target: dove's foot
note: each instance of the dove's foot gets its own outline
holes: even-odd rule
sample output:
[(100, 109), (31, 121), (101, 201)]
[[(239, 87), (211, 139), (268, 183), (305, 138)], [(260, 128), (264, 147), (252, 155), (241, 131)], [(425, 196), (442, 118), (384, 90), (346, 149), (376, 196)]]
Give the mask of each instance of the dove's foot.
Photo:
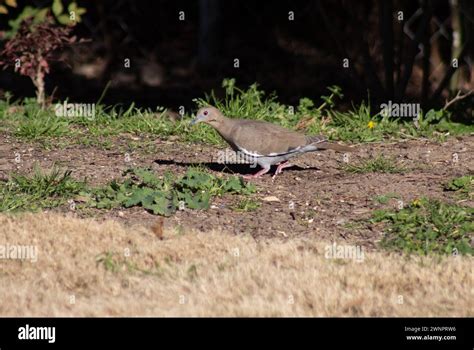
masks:
[(257, 178), (266, 173), (270, 170), (270, 167), (266, 168), (264, 168), (259, 171), (256, 173), (252, 175), (244, 175), (243, 178), (246, 179), (252, 179)]
[(294, 166), (291, 164), (287, 162), (289, 161), (285, 161), (280, 163), (279, 164), (272, 178), (273, 179), (275, 179), (276, 176), (281, 173), (283, 169), (289, 167)]

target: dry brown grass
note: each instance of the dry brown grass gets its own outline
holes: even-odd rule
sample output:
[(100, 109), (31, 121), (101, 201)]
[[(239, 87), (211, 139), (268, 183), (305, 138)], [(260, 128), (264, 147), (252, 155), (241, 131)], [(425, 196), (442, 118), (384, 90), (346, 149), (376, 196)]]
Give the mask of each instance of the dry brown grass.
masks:
[[(99, 222), (52, 214), (25, 214), (18, 216), (0, 215), (0, 244), (38, 245), (38, 262), (11, 260), (0, 260), (0, 315), (97, 316), (101, 315), (236, 316), (473, 316), (474, 304), (473, 291), (472, 258), (451, 257), (438, 260), (431, 258), (408, 258), (382, 253), (366, 253), (364, 261), (360, 263), (350, 260), (333, 260), (325, 258), (325, 243), (315, 240), (294, 240), (285, 242), (274, 240), (256, 242), (250, 237), (229, 235), (217, 232), (180, 234), (164, 230), (164, 240), (159, 240), (152, 231), (142, 227), (127, 228), (113, 221)], [(403, 296), (403, 303), (399, 303), (399, 296)], [(76, 303), (70, 303), (73, 295)]]

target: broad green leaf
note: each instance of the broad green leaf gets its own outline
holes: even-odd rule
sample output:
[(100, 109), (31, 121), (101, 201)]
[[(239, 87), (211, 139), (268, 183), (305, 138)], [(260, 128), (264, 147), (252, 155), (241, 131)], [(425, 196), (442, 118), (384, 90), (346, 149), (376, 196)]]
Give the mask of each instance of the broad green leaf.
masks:
[(124, 206), (127, 207), (136, 206), (134, 205), (139, 205), (145, 198), (153, 193), (153, 190), (149, 188), (137, 188), (132, 194), (128, 200), (124, 202)]
[(52, 6), (52, 10), (55, 16), (58, 17), (61, 15), (64, 9), (63, 5), (61, 0), (54, 0)]
[(57, 17), (58, 22), (64, 25), (68, 25), (72, 23), (72, 21), (70, 19), (69, 15), (65, 14), (63, 14)]

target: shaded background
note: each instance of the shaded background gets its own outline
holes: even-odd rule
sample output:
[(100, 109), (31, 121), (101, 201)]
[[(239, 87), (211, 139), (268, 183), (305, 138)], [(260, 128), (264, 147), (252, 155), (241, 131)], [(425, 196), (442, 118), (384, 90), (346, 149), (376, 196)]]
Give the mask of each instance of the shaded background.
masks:
[[(266, 92), (275, 91), (283, 102), (295, 105), (301, 97), (319, 98), (330, 84), (342, 86), (345, 106), (368, 99), (377, 104), (389, 100), (395, 101), (421, 102), (423, 107), (440, 106), (452, 91), (471, 89), (474, 23), (474, 2), (466, 0), (451, 1), (445, 0), (421, 1), (371, 0), (359, 1), (331, 0), (281, 1), (215, 0), (181, 1), (84, 0), (77, 3), (88, 10), (75, 28), (75, 35), (89, 40), (62, 53), (63, 62), (55, 64), (46, 81), (46, 90), (57, 98), (85, 102), (96, 102), (109, 81), (110, 87), (103, 102), (128, 104), (134, 101), (138, 106), (194, 107), (192, 100), (215, 88), (219, 91), (223, 78), (234, 77), (240, 87), (258, 82)], [(28, 78), (19, 76), (10, 69), (0, 72), (0, 90), (13, 92), (16, 97), (34, 96), (34, 89)], [(2, 31), (8, 28), (7, 21), (16, 17), (25, 4), (39, 7), (50, 6), (52, 1), (18, 1), (18, 6), (0, 17)], [(452, 58), (459, 58), (459, 69), (451, 69)], [(124, 59), (130, 59), (130, 68), (124, 67)], [(239, 68), (234, 67), (235, 59), (239, 59)]]

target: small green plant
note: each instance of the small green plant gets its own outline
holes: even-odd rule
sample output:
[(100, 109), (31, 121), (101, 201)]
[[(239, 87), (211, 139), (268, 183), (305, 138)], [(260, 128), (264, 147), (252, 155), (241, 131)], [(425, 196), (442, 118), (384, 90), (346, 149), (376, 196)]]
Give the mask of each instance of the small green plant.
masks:
[(257, 210), (260, 206), (259, 202), (251, 198), (242, 198), (233, 208), (234, 210), (240, 212), (248, 212)]
[(170, 216), (178, 209), (191, 209), (204, 210), (209, 208), (212, 197), (222, 195), (226, 193), (243, 194), (249, 194), (255, 191), (255, 185), (243, 182), (242, 178), (234, 176), (225, 179), (216, 177), (196, 168), (189, 169), (184, 176), (177, 179), (170, 173), (165, 174), (161, 179), (148, 169), (129, 169), (125, 174), (129, 176), (124, 182), (120, 183), (113, 181), (107, 186), (92, 193), (90, 205), (99, 209), (117, 207), (121, 206), (126, 207), (141, 206), (156, 215)]
[(392, 199), (399, 199), (400, 197), (400, 196), (394, 193), (386, 193), (388, 194), (379, 195), (375, 197), (374, 196), (374, 201), (375, 201), (381, 204), (386, 204)]
[(86, 186), (85, 182), (79, 182), (71, 178), (71, 171), (61, 171), (55, 167), (48, 173), (43, 171), (36, 165), (33, 176), (28, 176), (17, 174), (12, 175), (11, 179), (5, 182), (0, 182), (0, 211), (33, 210), (44, 208), (53, 208), (65, 203), (68, 199), (72, 198), (84, 190)]
[(460, 197), (470, 199), (474, 199), (474, 176), (470, 175), (463, 176), (453, 179), (444, 185), (444, 189), (447, 191), (453, 191), (457, 193)]
[(156, 263), (150, 268), (146, 268), (139, 266), (128, 258), (122, 253), (108, 251), (100, 254), (96, 256), (96, 265), (98, 266), (102, 265), (105, 270), (112, 273), (126, 272), (131, 273), (136, 273), (144, 275), (151, 275), (159, 277), (163, 275), (164, 271), (160, 267), (158, 263)]
[(372, 223), (381, 222), (385, 223), (386, 230), (381, 245), (386, 249), (426, 255), (431, 253), (442, 254), (474, 254), (474, 250), (471, 241), (474, 230), (474, 208), (465, 207), (444, 203), (438, 200), (422, 198), (414, 201), (407, 207), (398, 211), (376, 210), (371, 219)]
[(195, 264), (191, 264), (193, 265), (190, 265), (187, 271), (187, 276), (188, 280), (193, 281), (198, 277), (198, 270), (196, 265)]
[(124, 264), (122, 263), (124, 262), (118, 261), (117, 254), (109, 251), (104, 253), (97, 255), (96, 258), (96, 264), (99, 265), (103, 265), (103, 266), (107, 272), (108, 271), (114, 273), (118, 272), (120, 269), (120, 265)]
[(401, 168), (392, 158), (387, 158), (382, 155), (377, 156), (377, 157), (365, 160), (358, 164), (350, 164), (344, 165), (344, 170), (351, 173), (369, 173), (373, 172), (382, 173), (399, 173), (405, 170), (402, 166)]

